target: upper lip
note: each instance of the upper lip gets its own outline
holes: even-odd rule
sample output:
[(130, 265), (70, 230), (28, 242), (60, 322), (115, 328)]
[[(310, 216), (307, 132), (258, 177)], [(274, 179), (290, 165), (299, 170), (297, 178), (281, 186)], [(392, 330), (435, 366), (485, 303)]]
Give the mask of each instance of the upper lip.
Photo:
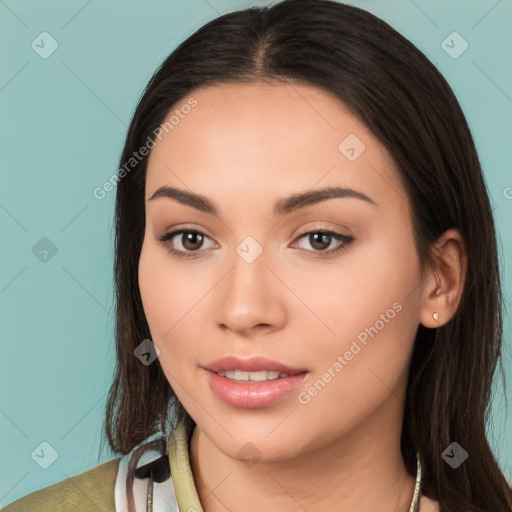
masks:
[(203, 367), (205, 369), (217, 373), (220, 371), (229, 371), (238, 370), (251, 372), (266, 371), (275, 371), (291, 375), (299, 374), (308, 371), (302, 368), (293, 368), (274, 360), (259, 356), (243, 359), (236, 356), (226, 356), (214, 360)]

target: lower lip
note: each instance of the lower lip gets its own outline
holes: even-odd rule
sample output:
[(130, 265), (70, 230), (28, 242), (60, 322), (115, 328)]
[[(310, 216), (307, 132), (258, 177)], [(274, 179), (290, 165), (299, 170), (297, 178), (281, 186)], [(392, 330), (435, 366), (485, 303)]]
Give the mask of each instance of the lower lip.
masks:
[(291, 376), (262, 382), (236, 382), (211, 371), (207, 371), (208, 382), (212, 390), (222, 402), (233, 407), (247, 409), (253, 409), (267, 407), (279, 401), (297, 387), (298, 387), (307, 373), (303, 373)]

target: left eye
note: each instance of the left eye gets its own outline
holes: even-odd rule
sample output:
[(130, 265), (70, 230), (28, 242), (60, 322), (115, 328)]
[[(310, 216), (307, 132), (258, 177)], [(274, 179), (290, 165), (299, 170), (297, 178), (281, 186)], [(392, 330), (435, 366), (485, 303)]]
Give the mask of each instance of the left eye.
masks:
[[(346, 247), (354, 238), (347, 236), (328, 230), (317, 230), (305, 233), (300, 236), (298, 240), (305, 238), (314, 248), (313, 252), (317, 252), (329, 254), (334, 253), (346, 248)], [(337, 247), (326, 250), (334, 241), (338, 241), (338, 245)]]
[[(205, 240), (210, 238), (200, 231), (189, 229), (183, 229), (164, 234), (159, 240), (167, 249), (170, 253), (180, 257), (188, 258), (197, 256)], [(304, 233), (297, 238), (297, 240), (307, 239), (314, 249), (308, 252), (314, 252), (322, 254), (331, 254), (336, 253), (346, 248), (354, 239), (351, 237), (327, 230), (317, 230)], [(173, 243), (170, 243), (174, 238), (180, 236), (180, 238), (183, 249), (176, 249)], [(326, 250), (334, 241), (338, 241), (337, 247)]]

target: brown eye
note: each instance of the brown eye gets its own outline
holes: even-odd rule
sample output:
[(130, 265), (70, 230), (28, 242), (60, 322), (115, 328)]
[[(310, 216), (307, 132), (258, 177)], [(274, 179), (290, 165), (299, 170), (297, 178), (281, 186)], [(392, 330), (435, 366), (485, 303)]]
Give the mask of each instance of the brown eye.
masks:
[(166, 234), (157, 240), (172, 254), (186, 258), (199, 256), (202, 251), (205, 239), (210, 239), (205, 234), (193, 229), (181, 229)]
[[(320, 255), (331, 255), (347, 248), (347, 247), (355, 238), (347, 236), (328, 230), (317, 230), (315, 231), (310, 231), (301, 235), (298, 240), (306, 239), (308, 243), (314, 250), (307, 249), (308, 252), (317, 253)], [(328, 249), (334, 240), (338, 242), (338, 246), (333, 248)]]
[(183, 232), (181, 235), (181, 242), (183, 246), (187, 250), (193, 251), (200, 248), (203, 242), (203, 235), (197, 232)]
[(309, 237), (309, 241), (312, 247), (320, 251), (324, 250), (328, 248), (331, 242), (332, 236), (328, 234), (320, 232), (312, 233), (308, 235)]

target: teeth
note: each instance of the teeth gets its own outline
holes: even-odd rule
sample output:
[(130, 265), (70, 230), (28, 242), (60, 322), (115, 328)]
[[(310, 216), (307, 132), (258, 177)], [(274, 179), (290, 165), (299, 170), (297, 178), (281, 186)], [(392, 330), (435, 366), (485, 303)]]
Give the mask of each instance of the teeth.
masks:
[(232, 380), (240, 381), (245, 382), (249, 381), (254, 382), (261, 382), (269, 380), (274, 380), (279, 378), (288, 377), (289, 375), (285, 373), (280, 373), (276, 371), (265, 371), (251, 372), (236, 370), (230, 371), (219, 371), (218, 374)]
[(249, 372), (239, 371), (240, 370), (236, 370), (232, 373), (234, 374), (232, 378), (236, 380), (243, 381), (248, 381), (249, 379)]

